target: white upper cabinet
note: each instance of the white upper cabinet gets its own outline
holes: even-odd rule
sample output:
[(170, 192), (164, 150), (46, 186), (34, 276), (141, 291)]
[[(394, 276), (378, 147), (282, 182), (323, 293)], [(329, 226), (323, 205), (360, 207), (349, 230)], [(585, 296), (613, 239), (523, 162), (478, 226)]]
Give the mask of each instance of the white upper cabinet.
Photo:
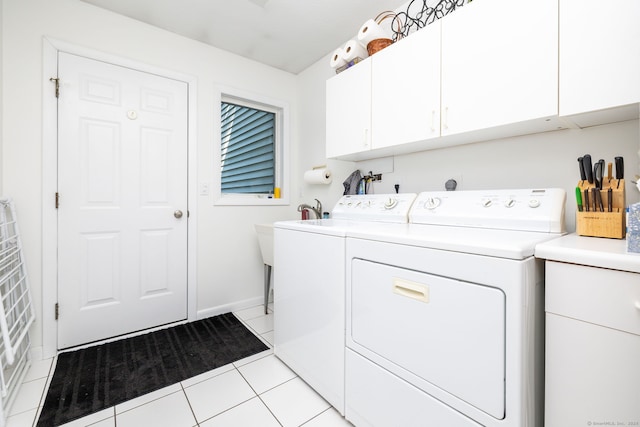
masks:
[(338, 157), (369, 150), (371, 145), (371, 58), (369, 58), (333, 77), (326, 82), (326, 154), (327, 158)]
[(440, 136), (440, 20), (409, 36), (396, 42), (392, 46), (377, 53), (372, 58), (372, 104), (371, 108), (372, 136), (372, 148), (376, 149), (424, 140)]
[(563, 116), (572, 116), (571, 120), (579, 126), (587, 126), (638, 118), (638, 104), (640, 100), (640, 0), (560, 0), (560, 61), (559, 68), (560, 94), (559, 113)]
[(520, 122), (558, 116), (558, 11), (557, 0), (478, 0), (467, 4), (442, 19), (442, 136), (513, 124)]
[(336, 157), (347, 160), (359, 160), (558, 129), (566, 127), (558, 113), (558, 0), (478, 0), (466, 4), (439, 20), (397, 42), (327, 81), (327, 157)]

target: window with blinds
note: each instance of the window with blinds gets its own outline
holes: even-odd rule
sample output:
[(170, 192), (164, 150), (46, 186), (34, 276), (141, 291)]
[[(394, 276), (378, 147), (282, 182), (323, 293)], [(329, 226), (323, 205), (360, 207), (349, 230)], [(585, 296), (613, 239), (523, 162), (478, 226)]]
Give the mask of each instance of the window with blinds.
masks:
[(221, 103), (221, 192), (226, 194), (230, 193), (249, 194), (271, 194), (276, 186), (276, 148), (277, 124), (275, 112), (253, 106), (223, 101)]
[[(213, 192), (213, 204), (220, 206), (269, 206), (289, 204), (289, 172), (290, 166), (289, 143), (290, 123), (288, 102), (225, 86), (217, 86), (214, 123), (216, 146), (213, 162), (215, 173)], [(200, 194), (206, 194), (206, 182), (201, 183)]]

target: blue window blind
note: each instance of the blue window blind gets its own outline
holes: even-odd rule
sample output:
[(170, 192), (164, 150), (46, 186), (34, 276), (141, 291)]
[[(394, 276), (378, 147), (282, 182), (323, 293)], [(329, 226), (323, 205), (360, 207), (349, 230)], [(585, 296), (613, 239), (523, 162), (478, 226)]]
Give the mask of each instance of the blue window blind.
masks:
[(273, 191), (275, 178), (275, 113), (226, 102), (221, 102), (221, 189), (222, 193), (240, 193), (267, 194)]

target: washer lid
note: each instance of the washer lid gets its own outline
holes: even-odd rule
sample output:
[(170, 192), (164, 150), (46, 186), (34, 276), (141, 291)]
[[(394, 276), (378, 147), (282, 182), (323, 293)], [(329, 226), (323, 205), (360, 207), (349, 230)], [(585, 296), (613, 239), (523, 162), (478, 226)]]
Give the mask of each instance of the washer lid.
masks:
[(317, 219), (313, 220), (294, 220), (274, 222), (274, 229), (282, 229), (330, 235), (341, 237), (345, 237), (348, 228), (353, 225), (353, 222), (348, 220), (324, 219)]

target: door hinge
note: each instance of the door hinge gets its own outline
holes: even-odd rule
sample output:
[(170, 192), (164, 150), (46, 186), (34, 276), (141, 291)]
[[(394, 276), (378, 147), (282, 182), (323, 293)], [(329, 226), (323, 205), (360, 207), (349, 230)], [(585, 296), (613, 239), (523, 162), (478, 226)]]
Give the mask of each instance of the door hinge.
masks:
[(58, 192), (56, 192), (55, 195), (55, 208), (58, 209), (59, 207), (59, 201), (60, 197)]
[(52, 78), (54, 77), (50, 78), (50, 81), (53, 81), (55, 84), (55, 97), (58, 98), (59, 98), (59, 88), (60, 90), (59, 78)]
[(54, 308), (55, 314), (55, 320), (58, 320), (59, 318), (59, 305), (57, 302), (55, 305), (55, 310)]

